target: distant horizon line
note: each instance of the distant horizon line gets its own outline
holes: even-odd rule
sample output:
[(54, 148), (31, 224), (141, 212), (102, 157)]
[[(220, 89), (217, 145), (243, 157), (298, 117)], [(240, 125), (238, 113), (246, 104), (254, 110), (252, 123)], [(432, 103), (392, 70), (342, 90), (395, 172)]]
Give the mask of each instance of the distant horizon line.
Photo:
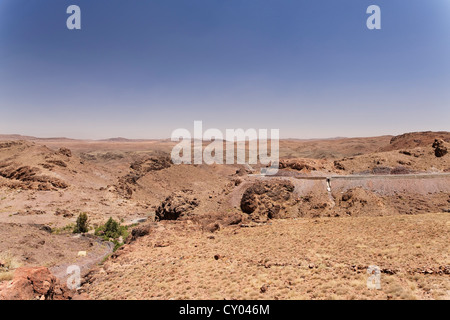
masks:
[[(136, 138), (114, 137), (101, 139), (83, 138), (74, 138), (58, 136), (48, 137), (41, 137), (28, 135), (16, 134), (0, 134), (0, 139), (5, 140), (9, 137), (18, 140), (63, 140), (86, 141), (111, 142), (134, 142), (157, 141), (172, 141), (171, 138)], [(371, 136), (340, 136), (324, 138), (281, 138), (278, 140), (301, 140), (305, 141), (316, 140), (327, 140), (350, 139), (364, 138), (383, 137), (393, 137), (413, 133), (447, 133), (450, 131), (436, 131), (429, 130), (425, 131), (415, 131), (407, 132), (400, 134), (386, 134)], [(227, 141), (229, 140), (223, 139), (217, 139), (220, 140)], [(260, 139), (253, 139), (248, 141), (259, 140)], [(189, 139), (194, 141), (199, 139), (193, 139)], [(209, 140), (201, 140), (204, 141), (211, 141)]]

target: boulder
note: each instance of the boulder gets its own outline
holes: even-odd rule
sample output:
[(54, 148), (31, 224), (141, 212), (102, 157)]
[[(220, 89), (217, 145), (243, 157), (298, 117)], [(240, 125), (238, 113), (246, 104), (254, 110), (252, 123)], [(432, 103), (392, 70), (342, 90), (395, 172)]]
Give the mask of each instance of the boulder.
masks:
[(194, 209), (199, 205), (199, 201), (188, 194), (184, 192), (176, 192), (166, 198), (156, 210), (156, 220), (176, 220), (181, 216), (185, 215), (190, 212)]
[(150, 225), (141, 225), (143, 226), (138, 226), (132, 229), (131, 235), (126, 239), (126, 243), (128, 243), (128, 244), (135, 241), (140, 237), (142, 237), (148, 235), (150, 232)]
[(75, 292), (70, 290), (65, 286), (61, 285), (55, 276), (45, 267), (23, 267), (15, 270), (13, 281), (4, 282), (0, 284), (0, 300), (70, 300), (75, 294)]
[(276, 181), (272, 182), (257, 182), (246, 189), (242, 197), (240, 206), (242, 211), (250, 215), (253, 220), (263, 220), (284, 217), (285, 213), (283, 208), (291, 206), (287, 203), (292, 200), (292, 195), (294, 191), (294, 185), (288, 181)]
[(450, 145), (443, 140), (441, 139), (435, 139), (435, 140), (432, 146), (434, 149), (436, 158), (437, 157), (441, 157), (445, 156), (448, 152), (448, 150), (450, 147)]

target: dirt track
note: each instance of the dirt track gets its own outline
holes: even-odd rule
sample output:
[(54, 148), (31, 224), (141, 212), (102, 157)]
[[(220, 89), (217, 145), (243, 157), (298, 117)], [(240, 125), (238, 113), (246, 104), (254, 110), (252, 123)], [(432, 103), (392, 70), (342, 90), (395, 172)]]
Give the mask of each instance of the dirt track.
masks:
[(75, 262), (64, 263), (50, 268), (51, 272), (63, 283), (65, 283), (68, 277), (67, 270), (69, 266), (74, 265), (78, 266), (80, 269), (80, 274), (82, 278), (90, 269), (99, 263), (109, 255), (113, 252), (114, 244), (110, 242), (106, 242), (99, 240), (95, 240), (98, 246), (104, 249), (93, 252), (89, 252), (85, 258), (80, 259)]
[[(329, 181), (333, 190), (336, 185), (340, 192), (350, 188), (361, 186), (373, 191), (377, 191), (384, 195), (388, 189), (390, 194), (395, 192), (397, 187), (397, 191), (408, 191), (421, 193), (438, 192), (450, 192), (450, 182), (449, 184), (450, 173), (433, 173), (386, 175), (342, 175), (320, 176), (308, 176), (300, 175), (295, 172), (289, 171), (279, 175), (264, 175), (252, 174), (247, 176), (246, 183), (238, 189), (242, 189), (250, 181), (255, 180), (274, 179), (289, 180), (296, 186), (296, 194), (302, 194), (312, 189), (313, 181), (319, 181), (325, 190), (327, 186), (326, 182)], [(235, 200), (232, 204), (236, 204)]]

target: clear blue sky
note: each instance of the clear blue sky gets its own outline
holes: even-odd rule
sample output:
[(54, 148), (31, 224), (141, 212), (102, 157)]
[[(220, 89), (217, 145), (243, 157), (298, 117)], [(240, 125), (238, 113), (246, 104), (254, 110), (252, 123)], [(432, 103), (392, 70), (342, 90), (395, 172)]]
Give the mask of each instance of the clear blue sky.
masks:
[[(193, 120), (203, 120), (204, 128), (278, 128), (282, 137), (302, 138), (393, 134), (422, 130), (450, 130), (450, 0), (178, 0), (0, 0), (0, 133), (15, 133), (45, 137), (58, 136), (95, 139), (121, 136), (131, 138), (168, 138), (174, 129), (182, 127), (192, 130)], [(82, 30), (72, 32), (66, 28), (66, 8), (73, 3), (82, 9)], [(372, 4), (380, 5), (382, 12), (382, 30), (369, 31), (366, 27), (366, 8)]]

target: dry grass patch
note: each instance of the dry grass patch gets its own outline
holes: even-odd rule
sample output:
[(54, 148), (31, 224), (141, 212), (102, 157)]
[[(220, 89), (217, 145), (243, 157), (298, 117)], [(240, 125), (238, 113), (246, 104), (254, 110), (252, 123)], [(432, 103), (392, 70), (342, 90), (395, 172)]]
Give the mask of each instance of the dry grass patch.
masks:
[[(449, 214), (440, 213), (411, 216), (363, 217), (306, 219), (290, 220), (272, 220), (270, 224), (251, 228), (229, 227), (216, 232), (214, 240), (208, 240), (209, 233), (181, 229), (171, 230), (180, 224), (168, 224), (160, 233), (156, 232), (127, 247), (127, 252), (116, 259), (107, 261), (108, 277), (100, 278), (91, 285), (89, 294), (94, 298), (103, 298), (112, 294), (116, 297), (127, 297), (136, 296), (140, 299), (186, 298), (193, 299), (441, 299), (448, 298), (450, 283), (449, 275), (421, 274), (414, 271), (418, 268), (436, 269), (448, 263)], [(367, 285), (367, 275), (366, 270), (369, 265), (377, 265), (388, 273), (381, 273), (381, 290), (368, 290)], [(169, 247), (157, 248), (147, 245), (162, 237), (171, 243)], [(121, 275), (127, 272), (127, 286), (135, 289), (136, 293), (132, 295), (123, 289)], [(117, 289), (116, 293), (105, 292), (105, 287), (112, 284)], [(141, 258), (145, 257), (145, 267)]]

